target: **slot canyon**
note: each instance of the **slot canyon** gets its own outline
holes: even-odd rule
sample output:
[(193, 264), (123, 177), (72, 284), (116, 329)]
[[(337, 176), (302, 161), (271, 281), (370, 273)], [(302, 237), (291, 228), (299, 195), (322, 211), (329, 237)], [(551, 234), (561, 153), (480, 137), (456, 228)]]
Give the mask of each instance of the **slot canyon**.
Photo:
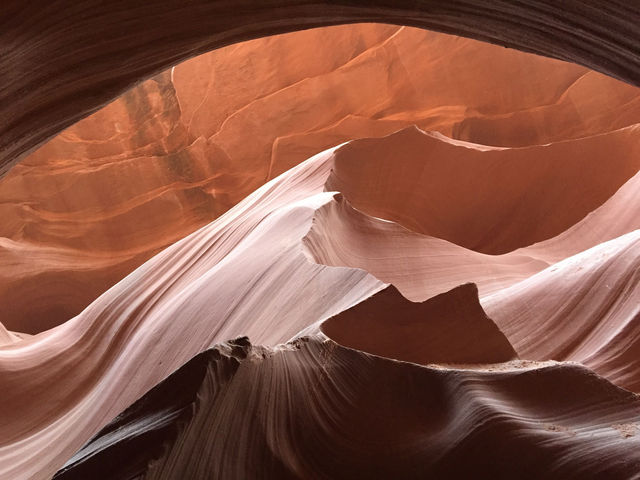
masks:
[(640, 8), (631, 2), (595, 0), (527, 0), (520, 2), (473, 0), (283, 2), (274, 0), (9, 1), (0, 10), (0, 445), (0, 480), (294, 479), (640, 479)]

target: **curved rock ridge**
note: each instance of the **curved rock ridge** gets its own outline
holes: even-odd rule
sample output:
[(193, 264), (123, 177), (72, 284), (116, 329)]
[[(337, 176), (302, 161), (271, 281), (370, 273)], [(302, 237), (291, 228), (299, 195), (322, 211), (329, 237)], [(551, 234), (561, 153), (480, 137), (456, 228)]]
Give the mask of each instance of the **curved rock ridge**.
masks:
[(216, 382), (216, 388), (231, 380), (241, 361), (250, 355), (255, 358), (260, 352), (264, 355), (272, 353), (264, 348), (251, 346), (246, 336), (220, 344), (196, 356), (148, 392), (106, 426), (55, 475), (54, 479), (67, 478), (112, 478), (116, 479), (135, 478), (145, 473), (149, 461), (161, 455), (165, 442), (174, 441), (183, 423), (193, 421), (194, 410), (198, 405), (197, 395), (209, 377)]
[(605, 0), (570, 0), (561, 4), (551, 0), (527, 0), (516, 4), (481, 0), (457, 0), (444, 3), (438, 0), (428, 0), (423, 2), (379, 0), (371, 2), (328, 0), (321, 2), (283, 2), (279, 0), (239, 0), (232, 5), (220, 1), (198, 0), (186, 4), (178, 0), (152, 0), (133, 7), (126, 0), (110, 0), (98, 4), (65, 0), (23, 2), (18, 0), (8, 0), (0, 14), (2, 54), (0, 58), (0, 172), (5, 173), (10, 166), (46, 140), (124, 92), (136, 83), (197, 54), (251, 38), (330, 24), (365, 22), (382, 22), (408, 25), (455, 34), (579, 63), (634, 84), (640, 80), (640, 35), (636, 28), (640, 14), (633, 5)]
[[(603, 205), (562, 235), (541, 243), (503, 255), (489, 256), (470, 251), (445, 241), (411, 232), (392, 222), (370, 217), (354, 209), (340, 196), (317, 211), (311, 230), (304, 238), (305, 246), (314, 261), (329, 265), (361, 268), (394, 285), (413, 301), (423, 301), (446, 290), (465, 278), (480, 282), (481, 302), (522, 358), (537, 360), (567, 360), (581, 362), (619, 386), (638, 392), (640, 388), (637, 360), (637, 346), (640, 305), (638, 246), (640, 204), (637, 187), (639, 172)], [(355, 341), (368, 342), (365, 336)], [(580, 247), (588, 250), (576, 254)]]
[(18, 335), (8, 330), (0, 323), (0, 346), (10, 344), (19, 341), (23, 338), (23, 334)]
[[(385, 287), (384, 283), (360, 269), (328, 267), (311, 262), (303, 251), (301, 239), (309, 230), (315, 210), (333, 198), (333, 194), (321, 192), (331, 168), (334, 148), (311, 159), (263, 186), (220, 218), (163, 251), (106, 292), (79, 315), (62, 325), (20, 342), (0, 347), (0, 381), (7, 394), (0, 397), (0, 411), (12, 413), (11, 417), (0, 423), (0, 478), (48, 478), (92, 435), (137, 398), (196, 354), (215, 344), (243, 333), (250, 335), (262, 344), (273, 346), (286, 341), (307, 327), (341, 312)], [(44, 405), (36, 392), (48, 391)]]
[(505, 336), (485, 313), (480, 305), (476, 284), (466, 284), (421, 303), (410, 302), (392, 285), (322, 323), (321, 331), (331, 339), (342, 345), (384, 357), (421, 364), (483, 364), (507, 362), (518, 357)]
[(632, 391), (640, 392), (640, 229), (599, 245), (577, 255), (568, 258), (521, 282), (483, 298), (482, 304), (522, 357), (534, 360), (568, 360), (582, 363), (614, 383)]
[[(359, 151), (357, 144), (371, 145), (371, 140), (359, 140), (322, 152), (264, 185), (217, 220), (181, 240), (154, 257), (102, 295), (77, 317), (55, 328), (22, 341), (0, 347), (0, 380), (5, 394), (0, 397), (0, 411), (13, 413), (10, 419), (0, 422), (0, 478), (49, 478), (96, 432), (152, 387), (201, 351), (227, 339), (247, 335), (269, 348), (303, 335), (317, 335), (320, 324), (368, 298), (388, 286), (361, 268), (322, 265), (312, 260), (302, 238), (311, 235), (313, 220), (337, 201), (328, 181), (343, 152)], [(443, 338), (451, 334), (452, 322), (472, 333), (471, 325), (496, 343), (496, 358), (482, 356), (482, 362), (511, 359), (514, 352), (477, 303), (477, 294), (464, 287), (422, 304), (413, 304), (388, 290), (409, 312), (402, 318), (411, 323), (411, 310), (430, 313), (442, 328), (432, 332)], [(445, 355), (432, 344), (436, 359), (419, 349), (418, 337), (406, 350), (383, 339), (368, 348), (415, 361), (469, 361), (461, 351)], [(170, 476), (183, 457), (176, 451), (176, 459), (158, 467), (158, 475)], [(524, 362), (481, 366), (482, 371), (517, 369), (528, 364)], [(367, 217), (369, 225), (386, 224), (406, 235), (418, 235), (388, 221)], [(622, 411), (606, 410), (602, 418), (616, 417), (614, 425), (627, 425), (627, 416), (615, 417)], [(582, 367), (558, 366), (582, 371), (578, 379), (595, 378)], [(229, 468), (244, 472), (229, 453)], [(488, 402), (504, 415), (501, 401), (495, 399)], [(613, 442), (611, 446), (613, 456), (626, 449)], [(630, 306), (637, 297), (636, 291), (627, 289)], [(457, 302), (457, 316), (443, 307)], [(598, 445), (607, 450), (610, 441), (606, 434)], [(361, 367), (355, 365), (348, 375), (359, 377)], [(600, 468), (614, 472), (617, 467), (608, 463)], [(46, 404), (35, 392), (47, 391)], [(598, 219), (598, 210), (582, 222)], [(235, 387), (246, 393), (244, 379)], [(470, 152), (478, 151), (466, 146), (452, 145)], [(188, 468), (212, 468), (208, 464), (194, 465)], [(428, 135), (413, 130), (419, 140)], [(346, 330), (331, 333), (337, 337), (350, 331)], [(191, 428), (196, 429), (205, 422), (198, 420)], [(593, 416), (579, 422), (597, 422)], [(611, 374), (612, 381), (620, 381), (622, 377)], [(286, 408), (278, 402), (269, 408)], [(264, 380), (261, 373), (256, 373), (258, 383)], [(239, 414), (238, 423), (249, 417)], [(398, 135), (386, 139), (396, 143)], [(608, 201), (601, 209), (612, 208)]]
[(303, 239), (307, 254), (317, 263), (334, 266), (345, 266), (364, 269), (383, 281), (395, 285), (405, 297), (413, 301), (423, 301), (470, 280), (478, 285), (480, 296), (484, 297), (510, 286), (564, 259), (634, 231), (640, 229), (640, 172), (635, 175), (602, 205), (576, 224), (558, 236), (503, 255), (487, 255), (472, 251), (441, 239), (413, 232), (391, 221), (369, 216), (355, 209), (343, 195), (336, 195), (333, 200), (316, 211), (311, 229)]
[[(317, 210), (312, 229), (303, 239), (315, 262), (331, 265), (363, 268), (384, 281), (395, 284), (409, 299), (422, 301), (440, 293), (465, 278), (478, 281), (483, 291), (481, 302), (522, 358), (538, 360), (567, 360), (581, 362), (618, 385), (636, 392), (640, 390), (637, 360), (637, 344), (640, 307), (638, 246), (640, 204), (636, 187), (640, 174), (637, 174), (602, 206), (566, 232), (555, 238), (505, 255), (489, 256), (478, 254), (441, 240), (411, 232), (392, 222), (369, 217), (355, 210), (341, 197)], [(575, 250), (581, 246), (589, 250), (576, 254)]]
[(273, 350), (251, 346), (245, 338), (198, 355), (140, 399), (104, 429), (59, 471), (55, 479), (116, 479), (228, 478), (459, 478), (463, 477), (542, 478), (632, 478), (640, 467), (638, 425), (639, 397), (617, 388), (580, 365), (546, 363), (496, 364), (496, 370), (428, 367), (386, 359), (342, 347), (320, 335), (302, 338)]
[(412, 126), (383, 138), (362, 140), (348, 144), (336, 154), (335, 166), (327, 182), (327, 189), (342, 192), (356, 208), (370, 215), (395, 221), (414, 231), (450, 241), (466, 248), (489, 254), (501, 254), (556, 236), (576, 223), (604, 202), (640, 169), (640, 157), (637, 153), (640, 127), (632, 126), (612, 133), (571, 141), (518, 149), (495, 148), (449, 140), (440, 134), (424, 132)]
[(311, 228), (303, 239), (305, 251), (315, 263), (334, 266), (346, 266), (363, 269), (385, 282), (393, 284), (406, 298), (415, 302), (422, 302), (468, 281), (474, 282), (483, 296), (514, 284), (548, 267), (553, 261), (538, 258), (538, 248), (535, 256), (527, 255), (527, 248), (501, 255), (488, 255), (473, 251), (442, 239), (414, 232), (394, 222), (366, 215), (354, 208), (344, 196), (340, 194), (316, 211)]
[(544, 242), (532, 245), (526, 249), (529, 254), (539, 259), (552, 263), (633, 231), (640, 229), (640, 172), (638, 172), (601, 206), (589, 214), (582, 220), (561, 234)]
[(636, 349), (640, 304), (638, 252), (638, 235), (640, 231), (640, 204), (638, 192), (639, 172), (624, 185), (604, 204), (559, 236), (503, 255), (493, 256), (480, 254), (439, 239), (412, 232), (393, 222), (368, 216), (352, 207), (341, 195), (317, 211), (310, 231), (303, 239), (308, 253), (318, 263), (336, 266), (348, 266), (367, 270), (385, 282), (393, 283), (408, 299), (422, 301), (448, 290), (465, 279), (479, 282), (482, 306), (495, 321), (522, 358), (538, 360), (567, 360), (581, 362), (616, 384), (636, 392), (640, 389)]
[(383, 136), (412, 124), (455, 138), (487, 145), (524, 146), (592, 136), (625, 127), (640, 121), (640, 90), (579, 66), (463, 38), (413, 28), (378, 24), (359, 24), (310, 30), (252, 40), (206, 53), (158, 74), (130, 90), (109, 105), (72, 126), (23, 160), (0, 183), (0, 238), (0, 262), (7, 266), (0, 274), (1, 321), (15, 330), (37, 333), (72, 318), (108, 288), (164, 248), (213, 220), (267, 181), (322, 150), (353, 138)]

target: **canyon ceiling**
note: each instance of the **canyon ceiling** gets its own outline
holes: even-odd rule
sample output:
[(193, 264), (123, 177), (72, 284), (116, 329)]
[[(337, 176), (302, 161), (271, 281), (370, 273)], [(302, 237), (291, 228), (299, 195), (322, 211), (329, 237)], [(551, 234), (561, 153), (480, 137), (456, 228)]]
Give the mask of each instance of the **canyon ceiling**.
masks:
[(102, 2), (63, 0), (24, 2), (20, 0), (7, 0), (0, 15), (0, 175), (34, 148), (122, 93), (137, 82), (192, 56), (227, 45), (252, 38), (325, 25), (360, 22), (381, 22), (412, 26), (459, 35), (581, 64), (635, 85), (640, 84), (640, 20), (637, 8), (622, 0), (570, 0), (559, 3), (553, 0), (526, 0), (515, 2), (504, 0), (423, 0), (325, 1), (321, 2), (266, 0), (211, 1), (154, 0), (148, 1), (112, 0)]

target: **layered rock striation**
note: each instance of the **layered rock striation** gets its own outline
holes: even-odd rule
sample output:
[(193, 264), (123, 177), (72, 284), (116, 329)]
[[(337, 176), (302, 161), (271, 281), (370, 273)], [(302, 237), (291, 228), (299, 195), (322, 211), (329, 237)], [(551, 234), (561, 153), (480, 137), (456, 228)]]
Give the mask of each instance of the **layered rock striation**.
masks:
[[(47, 5), (8, 3), (0, 18), (0, 72), (7, 77), (0, 92), (0, 121), (1, 169), (140, 80), (154, 76), (28, 156), (0, 181), (0, 304), (0, 479), (336, 478), (634, 478), (640, 470), (640, 158), (638, 148), (640, 97), (636, 88), (575, 65), (394, 24), (430, 27), (585, 64), (637, 84), (637, 9), (617, 3), (528, 1), (509, 4), (468, 0), (405, 5), (401, 2), (253, 3), (151, 1), (139, 6), (114, 0), (95, 4), (57, 0)], [(384, 20), (388, 24), (343, 26), (266, 38), (235, 45), (238, 40), (308, 27), (359, 20)], [(229, 46), (177, 66), (178, 61), (223, 45)]]
[[(385, 192), (391, 209), (409, 188), (439, 209), (459, 169), (446, 171), (442, 156), (456, 158), (469, 172), (466, 182), (475, 180), (479, 158), (491, 157), (492, 170), (484, 169), (484, 190), (469, 187), (456, 177), (458, 210), (448, 205), (441, 218), (409, 226), (488, 253), (498, 253), (558, 234), (609, 197), (635, 170), (635, 131), (617, 131), (636, 123), (640, 117), (640, 97), (637, 89), (582, 67), (474, 41), (408, 27), (366, 24), (311, 30), (250, 41), (207, 53), (172, 68), (133, 88), (111, 104), (68, 129), (19, 163), (0, 183), (0, 261), (7, 267), (0, 272), (1, 321), (11, 330), (35, 334), (72, 318), (103, 292), (165, 247), (212, 221), (269, 180), (326, 148), (360, 137), (384, 136), (411, 125), (459, 140), (496, 147), (523, 147), (522, 151), (470, 147), (427, 136), (409, 152), (400, 138), (361, 171), (371, 172), (398, 156), (415, 170), (414, 182), (424, 181), (424, 195), (398, 178), (388, 184), (396, 191), (394, 200)], [(525, 211), (535, 199), (523, 199), (521, 220), (510, 227), (523, 232), (513, 246), (504, 238), (513, 234), (502, 224), (495, 227), (495, 239), (481, 238), (488, 231), (480, 222), (500, 222), (523, 188), (543, 202), (553, 202), (544, 188), (549, 180), (568, 186), (562, 215), (540, 205), (530, 218)], [(473, 195), (488, 195), (498, 181), (506, 189), (489, 211), (480, 215), (461, 204), (473, 201)], [(337, 173), (335, 189), (341, 190), (340, 175), (350, 175), (354, 188), (363, 188), (371, 173), (356, 181), (360, 166), (343, 163)], [(601, 184), (573, 181), (574, 167), (585, 157), (591, 159), (581, 176), (596, 176)], [(532, 171), (514, 183), (509, 172), (524, 165)], [(429, 166), (421, 166), (426, 154), (434, 159)], [(520, 160), (502, 172), (512, 157)], [(558, 162), (575, 164), (556, 170)], [(395, 166), (388, 174), (403, 175)], [(393, 218), (403, 223), (398, 210)]]

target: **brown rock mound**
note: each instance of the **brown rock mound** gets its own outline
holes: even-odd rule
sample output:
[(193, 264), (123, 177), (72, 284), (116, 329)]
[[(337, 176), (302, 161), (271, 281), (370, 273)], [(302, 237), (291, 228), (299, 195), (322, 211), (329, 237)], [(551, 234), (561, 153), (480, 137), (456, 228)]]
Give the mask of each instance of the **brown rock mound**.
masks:
[(486, 316), (479, 302), (477, 287), (473, 284), (466, 284), (420, 303), (409, 302), (395, 287), (390, 286), (362, 302), (325, 321), (321, 328), (322, 332), (341, 345), (389, 358), (421, 364), (479, 364), (505, 362), (518, 357), (506, 338), (491, 319)]

